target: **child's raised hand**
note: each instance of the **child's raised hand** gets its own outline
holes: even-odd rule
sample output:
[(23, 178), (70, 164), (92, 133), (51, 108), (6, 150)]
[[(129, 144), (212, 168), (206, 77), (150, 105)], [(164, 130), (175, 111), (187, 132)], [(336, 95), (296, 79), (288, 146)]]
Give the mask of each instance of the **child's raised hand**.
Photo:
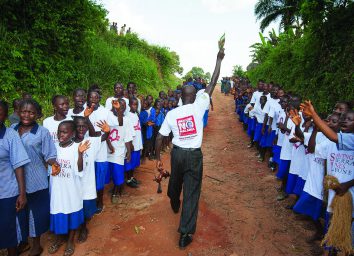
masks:
[(101, 129), (101, 131), (105, 133), (109, 133), (110, 131), (110, 126), (106, 123), (108, 122), (104, 121), (100, 120), (102, 121), (97, 122), (97, 126)]
[(301, 142), (302, 144), (303, 140), (302, 139), (295, 135), (295, 132), (293, 135), (294, 137), (292, 138), (298, 142)]
[(294, 110), (290, 110), (289, 115), (289, 116), (296, 126), (299, 126), (301, 123), (302, 119), (297, 110), (296, 109)]
[(83, 153), (90, 148), (90, 144), (91, 144), (89, 140), (84, 141), (86, 142), (82, 142), (79, 144), (78, 151), (81, 155)]
[(60, 166), (60, 165), (56, 163), (52, 165), (52, 170), (51, 175), (54, 176), (58, 175), (60, 172), (61, 171)]
[(89, 116), (93, 113), (95, 105), (94, 103), (91, 103), (91, 107), (87, 106), (84, 112), (84, 117), (88, 117)]
[(316, 113), (314, 108), (310, 100), (309, 100), (305, 101), (306, 102), (300, 104), (300, 108), (301, 110), (306, 116), (313, 117), (313, 114)]
[(120, 107), (119, 101), (115, 99), (113, 100), (112, 101), (112, 105), (114, 109), (118, 110)]

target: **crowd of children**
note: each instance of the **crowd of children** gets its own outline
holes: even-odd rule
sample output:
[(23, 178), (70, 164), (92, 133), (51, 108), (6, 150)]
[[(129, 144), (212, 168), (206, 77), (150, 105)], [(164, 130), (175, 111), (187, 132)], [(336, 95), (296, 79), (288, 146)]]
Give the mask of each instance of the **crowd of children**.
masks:
[[(286, 92), (279, 85), (262, 81), (258, 82), (256, 91), (252, 88), (247, 80), (241, 79), (235, 79), (235, 86), (233, 90), (236, 112), (243, 127), (250, 139), (248, 147), (256, 149), (258, 161), (263, 162), (269, 156), (268, 167), (276, 173), (276, 177), (282, 182), (279, 188), (279, 194), (276, 199), (280, 201), (289, 198), (294, 198), (293, 202), (285, 207), (307, 219), (312, 220), (315, 230), (313, 237), (309, 238), (307, 242), (311, 243), (320, 239), (328, 255), (335, 255), (340, 251), (346, 255), (353, 252), (351, 244), (347, 247), (343, 246), (344, 239), (337, 237), (333, 238), (333, 233), (340, 234), (344, 232), (341, 228), (344, 224), (345, 230), (351, 230), (351, 221), (354, 216), (354, 210), (352, 201), (348, 207), (333, 203), (336, 196), (341, 196), (347, 192), (354, 197), (354, 112), (350, 102), (338, 102), (334, 107), (332, 112), (327, 115), (318, 115), (309, 100), (302, 103), (301, 97), (291, 92)], [(335, 189), (326, 190), (323, 182), (327, 180), (326, 176), (334, 177), (338, 183)], [(335, 222), (337, 206), (339, 213), (344, 214), (345, 208), (349, 208), (346, 217), (350, 219), (348, 223), (342, 220)], [(343, 236), (351, 237), (350, 233)], [(336, 231), (329, 234), (331, 229)]]
[[(31, 255), (40, 255), (43, 251), (40, 242), (41, 235), (50, 230), (56, 237), (47, 250), (52, 255), (66, 242), (65, 255), (72, 255), (75, 250), (75, 243), (85, 242), (88, 236), (87, 222), (96, 214), (100, 214), (104, 210), (103, 195), (105, 185), (114, 182), (110, 200), (114, 204), (121, 202), (121, 195), (124, 184), (135, 189), (141, 184), (134, 176), (134, 171), (145, 158), (155, 159), (154, 145), (158, 131), (167, 113), (179, 105), (181, 94), (181, 85), (175, 90), (161, 91), (156, 99), (149, 95), (145, 97), (137, 95), (137, 85), (131, 82), (125, 88), (120, 82), (113, 86), (113, 96), (106, 99), (104, 107), (101, 105), (102, 91), (98, 85), (92, 85), (87, 92), (83, 89), (74, 89), (71, 99), (63, 95), (55, 95), (52, 99), (54, 115), (43, 119), (43, 126), (37, 122), (43, 117), (41, 105), (32, 98), (30, 94), (24, 94), (22, 98), (13, 100), (14, 113), (9, 116), (10, 127), (4, 126), (9, 110), (8, 104), (0, 99), (0, 164), (5, 167), (0, 170), (0, 209), (1, 213), (0, 224), (0, 248), (7, 248), (9, 256), (15, 255), (29, 249)], [(169, 149), (172, 136), (163, 142), (164, 149)], [(206, 84), (196, 80), (191, 85), (205, 88)], [(30, 248), (28, 241), (29, 236), (32, 240)]]

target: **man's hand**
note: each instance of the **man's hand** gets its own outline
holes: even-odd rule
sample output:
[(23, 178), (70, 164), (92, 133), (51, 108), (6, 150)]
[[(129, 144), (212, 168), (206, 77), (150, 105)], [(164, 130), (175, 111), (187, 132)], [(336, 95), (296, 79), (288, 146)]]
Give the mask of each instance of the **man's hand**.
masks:
[(16, 201), (16, 210), (17, 212), (23, 209), (25, 206), (27, 202), (26, 194), (24, 193), (23, 193), (19, 195)]
[(222, 49), (220, 49), (217, 55), (217, 59), (222, 60), (224, 57), (225, 55), (223, 47)]
[(336, 194), (340, 196), (343, 196), (349, 189), (350, 188), (347, 183), (341, 183), (337, 189), (335, 189)]
[(157, 160), (156, 163), (156, 168), (159, 170), (163, 170), (163, 164), (161, 160)]

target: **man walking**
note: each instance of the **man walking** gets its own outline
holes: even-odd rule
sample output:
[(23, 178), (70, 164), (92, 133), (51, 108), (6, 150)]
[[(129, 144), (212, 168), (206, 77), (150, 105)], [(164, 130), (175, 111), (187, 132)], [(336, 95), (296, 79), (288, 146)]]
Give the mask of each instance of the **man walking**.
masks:
[(172, 130), (173, 136), (173, 148), (171, 152), (171, 175), (168, 186), (168, 193), (172, 209), (175, 213), (179, 213), (180, 203), (180, 195), (183, 187), (183, 202), (179, 228), (180, 237), (179, 244), (179, 248), (184, 248), (192, 242), (192, 236), (195, 232), (198, 212), (198, 206), (201, 188), (203, 169), (203, 157), (201, 147), (203, 136), (203, 116), (210, 103), (210, 97), (212, 94), (219, 76), (222, 59), (224, 58), (224, 49), (222, 48), (218, 51), (215, 69), (210, 82), (203, 93), (199, 93), (196, 97), (196, 90), (194, 86), (186, 85), (182, 88), (182, 99), (183, 105), (167, 113), (166, 117), (160, 129), (156, 139), (156, 158), (157, 156), (156, 167), (162, 171), (163, 165), (160, 158), (160, 154), (163, 138), (168, 136)]

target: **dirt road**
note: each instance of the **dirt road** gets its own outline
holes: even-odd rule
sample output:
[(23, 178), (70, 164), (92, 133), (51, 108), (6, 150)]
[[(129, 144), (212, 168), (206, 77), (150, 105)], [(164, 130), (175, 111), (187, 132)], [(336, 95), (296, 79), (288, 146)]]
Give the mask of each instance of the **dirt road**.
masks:
[[(163, 181), (163, 194), (156, 194), (157, 185), (152, 181), (154, 174), (154, 162), (149, 161), (138, 169), (136, 176), (142, 183), (139, 189), (125, 188), (122, 204), (112, 205), (109, 199), (108, 188), (105, 194), (106, 207), (102, 214), (94, 217), (89, 225), (90, 231), (88, 241), (83, 244), (77, 245), (75, 255), (85, 255), (162, 256), (193, 255), (261, 255), (311, 255), (309, 246), (305, 242), (305, 238), (311, 234), (304, 229), (304, 224), (295, 219), (295, 215), (284, 208), (289, 202), (277, 202), (275, 198), (277, 193), (275, 188), (278, 184), (270, 170), (263, 164), (257, 162), (254, 151), (247, 148), (248, 139), (236, 117), (233, 111), (234, 105), (232, 97), (222, 95), (217, 87), (213, 98), (215, 110), (210, 113), (209, 125), (206, 129), (203, 143), (204, 163), (204, 174), (197, 230), (192, 244), (185, 250), (181, 251), (177, 246), (179, 235), (177, 231), (179, 220), (179, 215), (174, 214), (170, 208), (169, 201), (166, 195), (167, 181)], [(162, 158), (169, 169), (169, 154), (165, 153)], [(47, 244), (51, 236), (43, 238), (43, 244)], [(62, 249), (55, 255), (63, 255)]]

